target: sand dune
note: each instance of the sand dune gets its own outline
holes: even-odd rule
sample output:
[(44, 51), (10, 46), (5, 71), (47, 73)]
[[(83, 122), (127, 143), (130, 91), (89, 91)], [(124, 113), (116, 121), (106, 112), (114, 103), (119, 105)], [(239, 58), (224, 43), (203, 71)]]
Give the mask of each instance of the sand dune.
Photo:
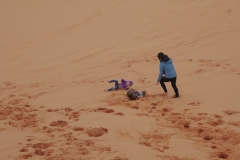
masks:
[[(68, 0), (49, 1), (31, 0), (1, 0), (0, 5), (0, 53), (1, 57), (0, 62), (0, 159), (11, 160), (31, 159), (38, 160), (77, 160), (81, 159), (124, 160), (144, 160), (149, 159), (184, 160), (223, 159), (240, 160), (240, 139), (240, 46), (240, 2), (236, 0), (213, 0), (209, 1), (179, 0), (164, 1), (154, 0), (148, 1), (144, 0), (86, 1)], [(173, 99), (174, 92), (170, 84), (167, 84), (169, 95), (162, 95), (163, 91), (161, 87), (155, 85), (159, 70), (159, 62), (156, 54), (161, 51), (165, 53), (172, 58), (178, 75), (177, 83), (181, 98)], [(131, 102), (126, 96), (126, 91), (122, 90), (110, 92), (103, 91), (113, 86), (106, 81), (113, 79), (119, 79), (123, 78), (134, 81), (133, 88), (140, 90), (147, 90), (146, 98)]]

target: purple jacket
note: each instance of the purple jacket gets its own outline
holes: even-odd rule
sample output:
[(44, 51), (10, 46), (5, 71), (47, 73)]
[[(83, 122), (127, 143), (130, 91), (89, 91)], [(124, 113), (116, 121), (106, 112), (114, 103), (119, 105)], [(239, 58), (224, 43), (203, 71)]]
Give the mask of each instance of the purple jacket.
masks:
[(121, 84), (120, 82), (119, 87), (127, 90), (128, 88), (129, 90), (129, 85), (128, 87), (127, 82), (129, 82), (130, 86), (134, 85), (133, 84), (133, 82), (132, 81), (127, 81), (123, 79), (121, 79)]

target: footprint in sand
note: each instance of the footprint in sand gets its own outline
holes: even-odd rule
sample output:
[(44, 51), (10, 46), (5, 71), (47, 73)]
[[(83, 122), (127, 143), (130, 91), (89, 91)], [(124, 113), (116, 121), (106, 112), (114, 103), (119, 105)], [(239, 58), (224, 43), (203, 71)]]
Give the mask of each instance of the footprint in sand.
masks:
[(224, 122), (224, 121), (220, 119), (216, 120), (214, 120), (210, 119), (210, 121), (209, 119), (207, 123), (212, 126), (218, 126), (223, 124)]
[(34, 153), (39, 156), (43, 156), (44, 155), (44, 151), (43, 151), (40, 149), (36, 149)]
[(110, 160), (128, 160), (128, 158), (118, 157), (114, 157), (114, 158)]
[(202, 73), (203, 71), (203, 69), (198, 69), (200, 70), (195, 71), (195, 74)]
[(221, 115), (213, 114), (214, 118), (222, 118), (222, 116)]
[(108, 129), (101, 127), (99, 128), (90, 128), (86, 130), (86, 134), (87, 133), (89, 137), (99, 137), (108, 132)]
[[(236, 73), (238, 71), (235, 69), (228, 68), (232, 65), (231, 64), (213, 63), (212, 60), (208, 60), (200, 59), (197, 61), (199, 62), (201, 66), (207, 66), (205, 65), (212, 67), (220, 67), (224, 69), (229, 69), (230, 72), (232, 72)], [(240, 73), (238, 73), (239, 74), (240, 76)]]
[(102, 112), (109, 113), (113, 113), (115, 111), (113, 109), (109, 109), (100, 107), (99, 108), (98, 107), (96, 111), (99, 112), (99, 111)]
[(39, 93), (35, 95), (28, 96), (29, 99), (35, 99), (49, 92), (42, 92), (40, 93)]
[(80, 115), (80, 113), (75, 111), (74, 112), (70, 112), (72, 113), (68, 115), (67, 113), (66, 116), (68, 116), (69, 119), (75, 119), (73, 120), (77, 121)]
[(188, 128), (190, 128), (190, 122), (187, 121), (183, 123), (183, 127), (187, 129)]
[(46, 149), (50, 147), (51, 145), (51, 143), (37, 143), (32, 146), (33, 148), (42, 149)]
[(146, 59), (145, 60), (146, 62), (150, 62), (150, 60)]
[(151, 105), (153, 106), (157, 106), (158, 105), (160, 101), (156, 101), (158, 102), (152, 102)]
[(8, 98), (11, 98), (17, 96), (12, 94), (11, 95), (10, 94)]
[(195, 101), (195, 102), (188, 103), (188, 105), (197, 106), (199, 106), (201, 103), (199, 101)]
[(225, 159), (229, 158), (228, 157), (228, 154), (227, 154), (223, 152), (219, 152), (217, 153), (216, 153), (218, 158)]
[(138, 82), (142, 84), (146, 82), (144, 81), (148, 78), (140, 78), (139, 77)]
[(141, 135), (139, 144), (142, 145), (149, 147), (160, 152), (164, 152), (167, 149), (169, 149), (169, 139), (171, 138), (171, 134), (162, 134), (157, 132), (159, 131), (155, 131), (151, 133), (143, 134)]
[(7, 86), (9, 86), (13, 84), (14, 83), (7, 82), (3, 83)]
[(214, 139), (213, 138), (213, 136), (207, 135), (206, 135), (202, 138), (207, 141)]
[[(59, 109), (47, 109), (47, 112), (55, 112), (59, 111)], [(42, 108), (44, 108), (43, 106)]]
[(84, 128), (82, 127), (74, 127), (73, 130), (76, 131), (84, 131)]
[(229, 115), (234, 115), (238, 113), (237, 111), (227, 110), (223, 112), (226, 114)]
[(33, 157), (33, 154), (32, 153), (28, 154), (20, 155), (21, 158), (26, 159)]
[(53, 121), (50, 125), (50, 126), (59, 127), (63, 127), (68, 125), (68, 123), (67, 122), (62, 120), (57, 120), (59, 121)]
[(8, 104), (15, 105), (16, 105), (22, 102), (24, 100), (22, 99), (17, 99), (13, 100), (12, 99), (9, 103), (8, 101)]
[(230, 122), (227, 124), (232, 125), (238, 127), (240, 127), (240, 121), (236, 122)]
[(114, 114), (117, 115), (123, 116), (125, 115), (121, 112), (118, 112)]
[(200, 128), (201, 129), (197, 129), (197, 132), (200, 134), (204, 132), (204, 130)]
[(20, 150), (20, 152), (28, 152), (28, 148), (26, 147), (22, 147)]

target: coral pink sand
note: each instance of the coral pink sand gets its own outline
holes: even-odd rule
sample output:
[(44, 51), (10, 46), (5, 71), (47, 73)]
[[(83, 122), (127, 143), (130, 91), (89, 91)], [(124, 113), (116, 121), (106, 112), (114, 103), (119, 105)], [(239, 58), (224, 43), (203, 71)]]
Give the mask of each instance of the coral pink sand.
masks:
[[(177, 0), (166, 1), (154, 0), (117, 0), (111, 1), (99, 0), (95, 1), (59, 0), (46, 1), (42, 0), (1, 0), (0, 5), (0, 74), (0, 160), (7, 160), (96, 160), (216, 160), (220, 159), (239, 160), (240, 156), (240, 53), (240, 0), (213, 0), (209, 1)], [(161, 51), (168, 55), (173, 61), (178, 75), (177, 84), (181, 97), (173, 100), (174, 93), (170, 83), (167, 83), (169, 94), (164, 96), (161, 86), (155, 86), (159, 71), (159, 62), (156, 54)], [(119, 80), (122, 78), (134, 81), (133, 88), (140, 90), (147, 90), (147, 97), (136, 101), (131, 101), (127, 98), (125, 90), (109, 92), (103, 91), (113, 86), (106, 81), (113, 79)]]

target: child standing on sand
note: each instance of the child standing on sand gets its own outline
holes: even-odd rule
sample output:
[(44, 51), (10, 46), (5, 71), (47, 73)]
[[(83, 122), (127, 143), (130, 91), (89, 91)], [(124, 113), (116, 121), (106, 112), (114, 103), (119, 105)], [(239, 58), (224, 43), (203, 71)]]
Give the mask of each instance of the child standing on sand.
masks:
[(107, 82), (111, 83), (114, 82), (115, 84), (116, 85), (110, 88), (106, 90), (109, 91), (110, 91), (122, 89), (128, 90), (133, 84), (133, 82), (131, 81), (127, 81), (123, 79), (121, 79), (121, 82), (119, 82), (116, 80), (111, 80)]

